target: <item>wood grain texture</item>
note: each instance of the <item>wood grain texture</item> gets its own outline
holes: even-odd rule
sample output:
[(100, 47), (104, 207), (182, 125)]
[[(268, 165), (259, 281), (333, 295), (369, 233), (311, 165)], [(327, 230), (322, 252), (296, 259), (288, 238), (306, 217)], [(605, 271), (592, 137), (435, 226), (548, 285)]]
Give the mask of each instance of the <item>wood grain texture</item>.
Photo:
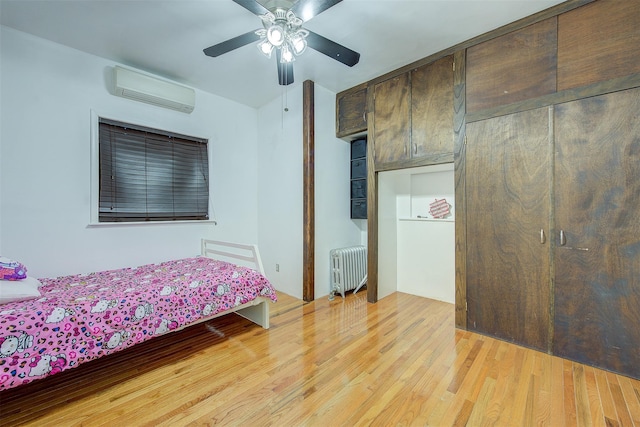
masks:
[(600, 0), (563, 14), (558, 17), (558, 90), (574, 88), (629, 75), (640, 72), (640, 56), (637, 51), (640, 44), (640, 2), (633, 0)]
[(521, 29), (471, 47), (467, 51), (466, 87), (467, 91), (467, 112), (473, 112), (484, 109), (492, 108), (556, 92), (556, 75), (557, 19), (553, 17)]
[(448, 153), (433, 155), (424, 155), (420, 157), (415, 157), (410, 159), (394, 161), (376, 165), (376, 171), (378, 172), (401, 169), (411, 168), (423, 166), (438, 165), (438, 164), (451, 163), (454, 161), (454, 156), (452, 152)]
[(411, 63), (370, 80), (368, 84), (373, 85), (410, 71), (425, 64), (431, 63), (443, 57), (468, 48), (527, 27), (537, 23), (557, 16), (598, 0), (568, 0), (534, 14), (510, 23), (496, 29), (464, 41), (458, 44), (449, 47), (426, 57), (417, 60)]
[(637, 218), (640, 207), (640, 110), (640, 88), (558, 105), (555, 109), (556, 146), (555, 195), (556, 237), (561, 229), (566, 236), (566, 245), (558, 244), (555, 253), (556, 274), (555, 285), (555, 321), (554, 354), (640, 378), (640, 277), (640, 223)]
[(467, 328), (467, 315), (466, 306), (467, 302), (466, 289), (466, 227), (465, 168), (466, 146), (465, 142), (466, 128), (465, 116), (466, 110), (466, 87), (465, 82), (466, 66), (466, 51), (462, 50), (454, 54), (454, 61), (455, 67), (454, 76), (454, 169), (456, 210), (455, 215), (455, 325), (460, 328)]
[(640, 418), (640, 381), (634, 380), (467, 331), (455, 330), (453, 305), (397, 292), (369, 305), (363, 292), (330, 302), (325, 299), (294, 306), (271, 318), (271, 329), (264, 330), (234, 314), (166, 336), (38, 382), (0, 394), (0, 426), (82, 425), (87, 426), (121, 425), (136, 426), (218, 425), (338, 426), (496, 425), (501, 426), (547, 425), (556, 427), (580, 425), (633, 425)]
[(367, 122), (366, 118), (367, 108), (367, 85), (363, 84), (337, 94), (336, 97), (336, 137), (342, 138), (362, 132), (367, 131)]
[(567, 102), (624, 90), (634, 88), (640, 86), (640, 73), (636, 73), (631, 75), (576, 88), (563, 90), (555, 93), (502, 106), (482, 110), (465, 115), (467, 123), (483, 120), (490, 118), (514, 113)]
[(373, 160), (373, 144), (367, 144), (368, 153), (367, 176), (367, 272), (367, 298), (369, 302), (374, 303), (378, 301), (378, 198), (378, 174), (374, 167)]
[[(466, 125), (467, 136), (466, 157), (466, 190), (467, 274), (468, 328), (542, 350), (548, 348), (548, 327), (550, 320), (550, 294), (549, 226), (551, 169), (549, 144), (549, 115), (547, 107)], [(541, 231), (545, 237), (541, 243)]]
[(407, 73), (374, 85), (374, 114), (373, 118), (375, 157), (375, 165), (411, 158), (409, 150), (411, 138), (410, 109), (411, 101), (410, 74)]
[(315, 155), (315, 109), (314, 82), (306, 79), (303, 83), (303, 199), (303, 287), (302, 292), (304, 301), (312, 301), (315, 297)]
[(411, 156), (416, 157), (453, 153), (453, 119), (454, 113), (453, 98), (453, 56), (450, 55), (430, 64), (425, 65), (416, 69), (411, 72)]
[[(640, 86), (640, 73), (636, 72), (627, 75), (571, 88), (563, 88), (560, 92), (552, 93), (479, 110), (466, 115), (466, 123), (484, 120), (488, 118), (520, 112), (563, 103), (579, 99), (596, 96)], [(564, 19), (564, 13), (577, 13), (588, 7), (595, 7), (606, 2), (599, 0), (595, 2), (587, 1), (569, 1), (520, 22), (511, 24), (495, 32), (483, 36), (475, 41), (490, 41), (497, 36), (507, 35), (515, 30), (522, 30), (526, 27), (533, 24), (540, 24), (561, 13), (560, 19)], [(418, 66), (423, 66), (452, 51), (448, 50), (421, 60), (381, 77), (370, 81), (371, 85), (385, 81), (402, 74), (406, 74)], [(421, 165), (423, 161), (412, 160), (398, 160), (376, 165), (376, 171), (390, 170)], [(456, 197), (460, 199), (459, 180), (458, 175), (466, 172), (460, 168), (459, 163), (464, 167), (466, 145), (460, 144), (460, 151), (456, 150), (454, 157), (462, 152), (461, 160), (456, 165)], [(467, 215), (469, 211), (458, 200), (456, 212), (459, 216)], [(377, 269), (377, 253), (375, 257), (370, 257), (369, 266), (370, 274)], [(377, 281), (368, 288), (373, 303), (377, 298), (376, 289)], [(456, 230), (456, 245), (461, 244), (466, 256), (466, 241), (462, 241), (457, 237), (462, 234)], [(636, 7), (638, 2), (618, 2), (627, 4), (618, 7)], [(554, 323), (549, 323), (548, 337), (553, 336)], [(633, 31), (638, 31), (637, 26), (626, 27), (633, 39)], [(466, 223), (458, 221), (457, 228), (466, 230)], [(611, 17), (603, 11), (602, 17), (605, 24)], [(442, 159), (430, 159), (431, 164), (441, 162)], [(460, 312), (456, 322), (462, 324), (458, 319), (464, 317), (464, 313)], [(377, 227), (377, 223), (369, 227), (369, 233)], [(369, 129), (370, 135), (374, 135), (374, 129), (370, 125)], [(462, 289), (456, 281), (456, 293)], [(369, 247), (373, 241), (377, 246), (377, 239), (370, 239)], [(376, 188), (374, 184), (373, 191), (370, 187), (369, 193), (373, 194)], [(637, 44), (630, 44), (632, 51)], [(630, 16), (638, 23), (633, 14), (631, 12)], [(374, 110), (370, 103), (370, 111)], [(455, 262), (459, 264), (459, 256)], [(549, 223), (553, 223), (552, 217)]]
[(367, 154), (367, 287), (367, 300), (371, 303), (376, 303), (378, 299), (378, 174), (375, 167), (375, 147), (373, 141), (375, 141), (375, 128), (371, 125), (374, 121), (374, 101), (373, 90), (369, 90), (367, 98), (367, 115), (368, 131)]

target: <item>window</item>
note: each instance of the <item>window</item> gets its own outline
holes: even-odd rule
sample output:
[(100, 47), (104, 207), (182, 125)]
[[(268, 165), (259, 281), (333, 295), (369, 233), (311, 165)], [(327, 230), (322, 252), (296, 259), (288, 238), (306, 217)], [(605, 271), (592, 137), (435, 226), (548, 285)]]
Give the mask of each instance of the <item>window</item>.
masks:
[(209, 188), (207, 140), (128, 124), (99, 117), (99, 186), (98, 219), (100, 223), (113, 222), (172, 221), (187, 220), (208, 220)]

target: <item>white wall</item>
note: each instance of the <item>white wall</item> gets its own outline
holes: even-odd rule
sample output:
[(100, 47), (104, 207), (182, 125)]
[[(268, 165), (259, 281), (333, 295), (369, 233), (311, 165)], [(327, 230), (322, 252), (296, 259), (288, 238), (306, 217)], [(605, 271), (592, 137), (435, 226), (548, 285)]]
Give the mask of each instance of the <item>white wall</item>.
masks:
[[(258, 110), (197, 90), (195, 111), (190, 115), (110, 95), (111, 70), (115, 63), (5, 27), (0, 27), (1, 52), (0, 57), (0, 242), (1, 254), (22, 261), (34, 277), (47, 277), (129, 266), (198, 254), (200, 237), (259, 244), (267, 276), (280, 291), (302, 298), (302, 90), (300, 85)], [(211, 175), (213, 204), (218, 224), (152, 224), (88, 227), (90, 216), (90, 134), (92, 110), (107, 117), (209, 139), (212, 153)], [(328, 294), (328, 253), (331, 248), (361, 243), (362, 225), (349, 219), (349, 144), (335, 138), (335, 94), (315, 85), (316, 108), (316, 298)], [(282, 111), (285, 97), (289, 112)]]
[(406, 206), (407, 203), (398, 203), (398, 198), (409, 200), (410, 184), (410, 176), (401, 171), (378, 172), (378, 298), (381, 299), (389, 295), (397, 290), (398, 264), (397, 256), (398, 250), (398, 233), (397, 228), (398, 218), (405, 213), (398, 211), (398, 206)]
[[(399, 219), (397, 227), (397, 290), (403, 292), (455, 304), (455, 196), (453, 163), (419, 168), (410, 169), (410, 196), (409, 205), (404, 207), (405, 212), (409, 208), (409, 216), (405, 215)], [(444, 218), (434, 218), (430, 212), (430, 204), (436, 200), (445, 199), (449, 205), (449, 214)]]
[[(283, 96), (260, 108), (258, 115), (258, 147), (259, 159), (258, 186), (258, 215), (259, 243), (267, 276), (272, 280), (277, 289), (298, 298), (302, 298), (303, 252), (303, 166), (302, 87), (298, 85), (293, 88), (287, 88)], [(349, 194), (350, 148), (348, 143), (335, 138), (335, 93), (315, 84), (314, 90), (315, 108), (315, 226), (315, 299), (329, 294), (329, 252), (331, 248), (361, 244), (361, 231), (357, 223), (350, 219)], [(279, 264), (279, 273), (275, 270)]]
[[(2, 129), (4, 128), (3, 121), (3, 117), (2, 110), (3, 104), (0, 99), (0, 255), (3, 254), (2, 243), (3, 240), (1, 223), (2, 225), (2, 187), (3, 189), (2, 181), (3, 183), (2, 164), (1, 160), (2, 158)], [(0, 33), (0, 98), (3, 92), (2, 65), (3, 60), (2, 59), (1, 51), (2, 45), (2, 34), (1, 30)], [(0, 30), (2, 27), (0, 25)]]
[(397, 256), (398, 262), (397, 291), (455, 304), (455, 225), (454, 221), (436, 220), (400, 220), (398, 224), (398, 235)]
[[(198, 254), (200, 237), (218, 238), (248, 243), (258, 242), (258, 190), (257, 113), (255, 109), (200, 91), (196, 92), (196, 109), (191, 115), (112, 96), (107, 88), (112, 62), (4, 27), (0, 27), (1, 141), (0, 154), (0, 246), (3, 255), (22, 261), (36, 277), (52, 276), (114, 268)], [(90, 209), (90, 113), (92, 109), (109, 117), (186, 134), (209, 138), (213, 156), (211, 167), (212, 195), (218, 224), (150, 224), (88, 228)]]
[[(330, 291), (329, 253), (331, 249), (363, 244), (361, 228), (366, 229), (366, 220), (350, 220), (350, 143), (335, 138), (335, 94), (315, 84), (315, 218), (315, 298), (325, 297)], [(363, 245), (366, 245), (366, 236)]]
[[(258, 109), (258, 214), (259, 244), (266, 273), (277, 289), (297, 298), (302, 298), (303, 207), (302, 202), (303, 187), (302, 164), (302, 89), (299, 85), (292, 88), (286, 87), (286, 95)], [(288, 111), (284, 112), (285, 98)], [(276, 264), (280, 266), (276, 273)]]
[[(434, 299), (451, 303), (455, 303), (455, 269), (454, 176), (452, 164), (446, 164), (379, 173), (378, 195), (379, 199), (379, 274), (378, 297), (383, 298), (393, 292), (398, 291)], [(434, 219), (429, 212), (429, 204), (436, 199), (444, 198), (449, 202), (451, 214), (446, 219)]]

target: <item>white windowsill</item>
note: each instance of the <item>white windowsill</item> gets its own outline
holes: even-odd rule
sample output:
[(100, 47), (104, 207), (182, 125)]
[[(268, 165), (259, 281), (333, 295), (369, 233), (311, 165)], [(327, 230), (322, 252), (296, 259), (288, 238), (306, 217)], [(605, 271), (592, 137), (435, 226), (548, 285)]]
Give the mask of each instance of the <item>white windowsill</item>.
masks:
[(217, 225), (217, 220), (204, 220), (196, 221), (192, 220), (190, 221), (184, 220), (186, 221), (151, 221), (129, 222), (103, 222), (99, 223), (95, 222), (92, 222), (87, 225), (87, 228), (111, 227), (126, 226), (138, 226), (161, 225), (184, 224), (198, 225), (207, 224)]

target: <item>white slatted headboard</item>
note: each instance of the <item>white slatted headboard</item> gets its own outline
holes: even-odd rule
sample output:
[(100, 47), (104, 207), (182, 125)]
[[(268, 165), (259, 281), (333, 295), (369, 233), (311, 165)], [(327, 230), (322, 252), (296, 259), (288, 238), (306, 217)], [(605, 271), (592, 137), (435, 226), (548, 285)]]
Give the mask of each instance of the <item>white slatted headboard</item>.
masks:
[(264, 275), (265, 273), (257, 245), (241, 244), (214, 240), (202, 239), (201, 244), (201, 254), (208, 257), (230, 262), (257, 270)]

